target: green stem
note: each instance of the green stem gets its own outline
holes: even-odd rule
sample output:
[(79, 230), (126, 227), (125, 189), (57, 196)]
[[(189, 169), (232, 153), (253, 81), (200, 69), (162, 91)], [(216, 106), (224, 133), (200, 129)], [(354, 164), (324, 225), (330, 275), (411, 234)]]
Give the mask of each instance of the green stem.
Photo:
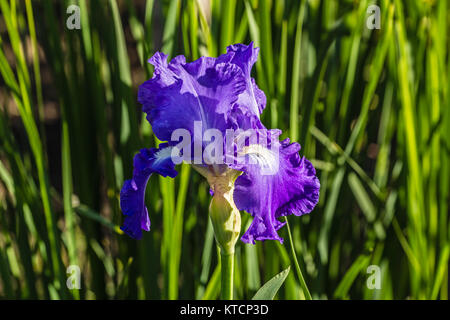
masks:
[(233, 289), (234, 267), (234, 253), (226, 253), (221, 248), (221, 300), (233, 300)]
[(288, 234), (291, 250), (292, 255), (296, 269), (299, 282), (302, 290), (305, 296), (306, 301), (307, 300), (312, 300), (312, 298), (302, 274), (296, 255), (294, 244), (289, 224), (286, 216), (285, 219), (288, 232)]

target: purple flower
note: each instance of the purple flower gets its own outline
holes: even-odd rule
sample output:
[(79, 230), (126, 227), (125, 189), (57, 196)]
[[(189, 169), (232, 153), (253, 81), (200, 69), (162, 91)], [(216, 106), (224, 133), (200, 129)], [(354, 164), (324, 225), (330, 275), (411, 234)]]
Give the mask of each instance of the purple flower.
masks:
[(159, 149), (154, 148), (148, 149), (141, 149), (139, 153), (134, 157), (134, 164), (133, 179), (125, 181), (120, 194), (120, 204), (122, 211), (126, 216), (124, 224), (121, 229), (133, 238), (138, 239), (142, 237), (142, 230), (150, 231), (150, 222), (147, 209), (144, 202), (145, 198), (145, 191), (147, 183), (152, 173), (157, 173), (165, 177), (168, 176), (174, 178), (177, 174), (174, 164), (171, 159), (170, 148), (167, 144), (161, 144)]
[[(138, 98), (156, 136), (165, 143), (157, 149), (143, 149), (135, 156), (133, 178), (125, 182), (120, 195), (122, 211), (126, 216), (122, 230), (132, 237), (138, 239), (142, 237), (142, 230), (148, 231), (150, 227), (148, 212), (144, 203), (146, 183), (153, 172), (174, 178), (177, 174), (173, 154), (179, 153), (179, 141), (173, 138), (180, 129), (192, 138), (181, 152), (184, 160), (193, 164), (194, 168), (211, 181), (210, 177), (225, 176), (233, 170), (242, 174), (235, 180), (233, 198), (238, 209), (247, 211), (254, 217), (251, 225), (241, 239), (248, 243), (269, 239), (282, 241), (276, 231), (285, 224), (277, 219), (288, 214), (302, 215), (310, 212), (318, 202), (320, 185), (313, 166), (307, 159), (299, 156), (300, 145), (287, 140), (279, 141), (280, 130), (267, 130), (259, 119), (266, 105), (266, 98), (251, 76), (251, 69), (256, 61), (259, 49), (251, 44), (247, 46), (240, 44), (229, 46), (226, 53), (216, 58), (203, 57), (191, 63), (186, 63), (184, 56), (177, 56), (168, 63), (167, 56), (158, 52), (148, 61), (155, 66), (153, 78), (140, 85)], [(218, 148), (211, 148), (212, 141), (217, 144)], [(211, 138), (209, 132), (220, 134)], [(237, 133), (230, 136), (229, 132)]]

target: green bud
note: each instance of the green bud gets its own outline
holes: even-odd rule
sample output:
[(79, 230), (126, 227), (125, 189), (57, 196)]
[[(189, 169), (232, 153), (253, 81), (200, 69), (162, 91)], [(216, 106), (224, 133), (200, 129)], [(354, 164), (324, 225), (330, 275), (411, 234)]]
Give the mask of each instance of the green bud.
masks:
[(233, 198), (234, 182), (239, 173), (240, 172), (229, 172), (222, 176), (216, 176), (207, 178), (214, 193), (210, 206), (209, 211), (214, 230), (216, 240), (223, 252), (227, 254), (233, 254), (235, 245), (239, 237), (241, 226), (241, 220), (240, 213), (235, 204)]

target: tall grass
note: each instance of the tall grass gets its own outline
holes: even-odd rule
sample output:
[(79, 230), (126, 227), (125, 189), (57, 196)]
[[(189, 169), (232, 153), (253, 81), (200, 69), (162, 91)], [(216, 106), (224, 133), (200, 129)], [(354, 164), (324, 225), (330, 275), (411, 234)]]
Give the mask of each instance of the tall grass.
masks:
[[(174, 180), (151, 178), (146, 196), (153, 227), (140, 241), (131, 240), (119, 230), (123, 218), (119, 206), (119, 192), (124, 180), (131, 176), (133, 155), (141, 148), (158, 145), (136, 99), (138, 85), (153, 75), (147, 60), (158, 49), (173, 57), (181, 53), (191, 61), (203, 55), (218, 56), (232, 43), (254, 41), (261, 51), (253, 74), (260, 88), (267, 94), (267, 106), (262, 119), (267, 126), (282, 128), (284, 135), (303, 144), (301, 153), (313, 161), (321, 183), (320, 203), (308, 217), (288, 217), (289, 227), (280, 231), (284, 244), (267, 241), (253, 245), (238, 244), (235, 261), (235, 298), (251, 298), (261, 285), (291, 265), (291, 272), (277, 295), (279, 299), (305, 299), (300, 283), (303, 276), (314, 299), (448, 299), (450, 144), (449, 83), (450, 11), (447, 1), (372, 1), (284, 0), (202, 1), (198, 0), (96, 1), (1, 1), (0, 6), (0, 265), (0, 298), (79, 299), (110, 298), (165, 299), (189, 298), (218, 299), (220, 291), (220, 264), (208, 215), (209, 193), (207, 182), (185, 165)], [(68, 265), (79, 265), (81, 272), (81, 290), (68, 290), (66, 285)], [(81, 11), (81, 30), (66, 28), (67, 6), (77, 4)], [(381, 29), (369, 30), (366, 25), (371, 3), (381, 7)], [(380, 267), (381, 289), (369, 289), (370, 264)], [(242, 211), (242, 227), (248, 227), (251, 217)]]

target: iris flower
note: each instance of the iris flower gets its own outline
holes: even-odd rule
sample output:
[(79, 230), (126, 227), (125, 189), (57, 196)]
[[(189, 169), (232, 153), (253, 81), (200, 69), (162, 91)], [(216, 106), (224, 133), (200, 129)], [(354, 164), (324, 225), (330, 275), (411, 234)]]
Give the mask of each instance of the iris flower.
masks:
[[(216, 58), (202, 57), (193, 62), (187, 63), (184, 56), (177, 56), (168, 63), (166, 54), (158, 52), (148, 61), (154, 66), (154, 76), (139, 87), (138, 98), (157, 138), (163, 142), (158, 148), (142, 149), (134, 158), (133, 179), (125, 181), (120, 196), (121, 208), (126, 217), (122, 230), (135, 239), (141, 239), (142, 230), (150, 231), (149, 213), (144, 203), (146, 184), (153, 173), (173, 178), (177, 175), (176, 164), (173, 155), (180, 141), (172, 141), (176, 130), (182, 129), (193, 137), (184, 156), (192, 154), (191, 159), (183, 158), (186, 162), (191, 162), (195, 169), (207, 178), (211, 185), (211, 194), (217, 192), (221, 184), (210, 183), (217, 177), (229, 177), (228, 184), (232, 189), (230, 202), (240, 210), (244, 210), (253, 216), (253, 221), (240, 240), (254, 244), (256, 240), (284, 240), (276, 233), (284, 224), (278, 218), (292, 214), (299, 216), (311, 212), (318, 202), (320, 185), (315, 169), (309, 160), (299, 155), (300, 145), (287, 139), (280, 141), (281, 130), (266, 128), (259, 118), (266, 106), (266, 98), (251, 76), (251, 69), (257, 59), (259, 48), (250, 45), (236, 44), (228, 47), (226, 53)], [(224, 144), (230, 148), (216, 149), (215, 162), (208, 158), (208, 141), (205, 142), (204, 133), (211, 129), (222, 134)], [(257, 140), (248, 139), (240, 144), (237, 138), (252, 130), (256, 132)], [(196, 158), (195, 145), (200, 147), (203, 155), (200, 159)], [(229, 131), (239, 132), (238, 136), (227, 137)]]

